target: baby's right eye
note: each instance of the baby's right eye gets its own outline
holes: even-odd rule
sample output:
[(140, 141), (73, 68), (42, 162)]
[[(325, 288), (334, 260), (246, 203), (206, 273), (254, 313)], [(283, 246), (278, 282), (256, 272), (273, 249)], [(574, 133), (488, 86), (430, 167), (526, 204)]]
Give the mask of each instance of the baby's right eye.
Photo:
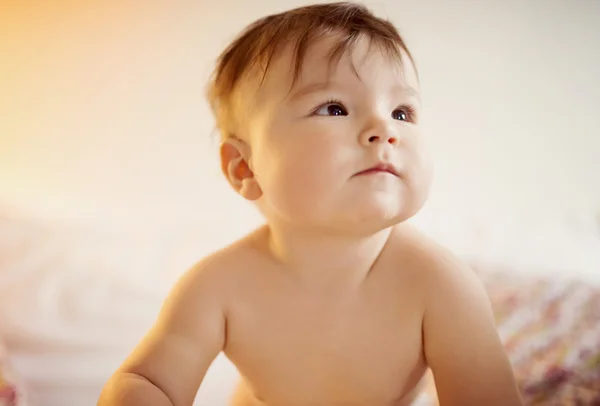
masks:
[(335, 101), (331, 101), (320, 107), (315, 111), (315, 115), (326, 116), (347, 116), (348, 114), (344, 107), (340, 103)]

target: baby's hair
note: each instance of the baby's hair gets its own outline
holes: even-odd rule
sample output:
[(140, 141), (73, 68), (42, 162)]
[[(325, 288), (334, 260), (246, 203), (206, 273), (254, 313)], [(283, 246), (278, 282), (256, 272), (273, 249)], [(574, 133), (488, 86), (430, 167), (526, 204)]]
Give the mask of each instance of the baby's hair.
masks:
[(274, 55), (287, 45), (294, 44), (294, 72), (292, 86), (298, 78), (307, 49), (315, 42), (325, 37), (337, 35), (340, 41), (330, 50), (330, 64), (337, 62), (356, 42), (362, 36), (366, 37), (392, 60), (401, 65), (403, 51), (414, 65), (412, 56), (399, 33), (392, 23), (376, 16), (363, 5), (351, 2), (338, 2), (334, 3), (310, 5), (267, 16), (250, 24), (219, 56), (211, 79), (208, 85), (207, 97), (222, 138), (229, 136), (232, 122), (226, 113), (232, 109), (232, 97), (241, 80), (248, 76), (254, 68), (259, 67), (262, 74), (261, 83), (265, 78)]

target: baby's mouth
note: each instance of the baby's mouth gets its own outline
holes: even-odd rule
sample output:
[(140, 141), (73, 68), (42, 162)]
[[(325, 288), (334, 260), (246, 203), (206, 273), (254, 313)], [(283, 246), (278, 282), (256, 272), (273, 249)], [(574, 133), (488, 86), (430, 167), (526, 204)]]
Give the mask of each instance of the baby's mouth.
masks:
[(399, 173), (398, 172), (394, 166), (388, 163), (379, 163), (379, 164), (359, 172), (354, 176), (368, 175), (371, 174), (384, 173), (388, 173), (397, 177), (399, 177)]

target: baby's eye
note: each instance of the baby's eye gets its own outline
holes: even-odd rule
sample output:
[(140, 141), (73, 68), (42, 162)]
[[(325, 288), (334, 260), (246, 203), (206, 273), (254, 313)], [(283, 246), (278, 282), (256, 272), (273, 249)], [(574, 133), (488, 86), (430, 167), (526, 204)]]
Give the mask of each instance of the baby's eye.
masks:
[(315, 113), (316, 115), (329, 116), (347, 116), (348, 114), (344, 107), (340, 104), (335, 102), (331, 102), (324, 105), (319, 108)]
[(404, 121), (408, 121), (411, 115), (411, 112), (406, 109), (397, 109), (392, 112), (392, 116), (395, 120)]

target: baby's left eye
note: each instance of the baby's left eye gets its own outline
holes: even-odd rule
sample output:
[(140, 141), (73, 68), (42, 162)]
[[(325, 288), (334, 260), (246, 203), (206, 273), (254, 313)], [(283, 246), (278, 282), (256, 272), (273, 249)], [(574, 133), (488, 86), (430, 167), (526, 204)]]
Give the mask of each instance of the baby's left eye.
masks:
[(395, 120), (404, 121), (408, 121), (410, 116), (410, 112), (405, 109), (397, 109), (392, 112), (392, 116)]

